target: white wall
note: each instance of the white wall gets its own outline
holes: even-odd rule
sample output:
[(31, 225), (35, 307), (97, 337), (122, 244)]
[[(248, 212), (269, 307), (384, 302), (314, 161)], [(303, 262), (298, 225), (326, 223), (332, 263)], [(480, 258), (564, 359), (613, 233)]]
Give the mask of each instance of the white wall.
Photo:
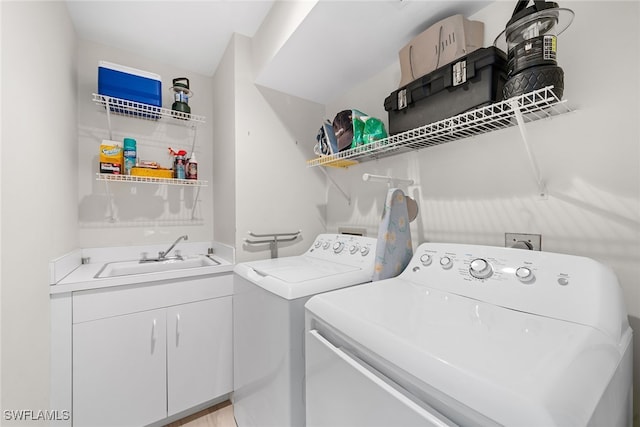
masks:
[(296, 2), (275, 2), (269, 12), (258, 31), (252, 39), (252, 57), (253, 55), (252, 68), (255, 76), (260, 82), (260, 75), (266, 65), (274, 59), (287, 41), (298, 28), (310, 12), (317, 5), (317, 0), (312, 1)]
[[(426, 241), (448, 241), (503, 246), (505, 231), (542, 234), (543, 250), (587, 256), (609, 265), (614, 269), (622, 286), (633, 328), (640, 332), (640, 134), (639, 52), (640, 4), (636, 2), (572, 2), (561, 4), (575, 10), (575, 21), (558, 39), (558, 60), (565, 73), (565, 97), (576, 112), (527, 125), (530, 142), (547, 185), (549, 196), (545, 201), (537, 197), (537, 188), (517, 127), (377, 161), (370, 161), (345, 170), (330, 172), (354, 199), (350, 207), (335, 188), (329, 192), (328, 227), (335, 230), (342, 224), (363, 225), (375, 232), (386, 189), (384, 184), (362, 183), (363, 172), (415, 179), (416, 185), (407, 189), (418, 201), (420, 213), (412, 228), (415, 243)], [(400, 77), (399, 65), (394, 65), (327, 106), (327, 117), (344, 108), (356, 108), (387, 121), (387, 115), (382, 106), (384, 98), (397, 88)], [(485, 21), (485, 44), (489, 46), (504, 27), (513, 10), (513, 2), (496, 2), (470, 18)], [(635, 349), (636, 424), (640, 384), (640, 342), (636, 332)]]
[[(585, 255), (612, 265), (621, 281), (635, 331), (640, 331), (640, 154), (638, 64), (639, 2), (566, 2), (577, 13), (575, 22), (559, 39), (559, 61), (566, 74), (565, 97), (578, 111), (527, 127), (551, 196), (546, 200), (537, 199), (535, 184), (516, 128), (403, 155), (366, 163), (344, 170), (327, 170), (353, 197), (350, 206), (334, 187), (328, 187), (320, 169), (306, 169), (305, 160), (312, 158), (313, 139), (322, 119), (344, 108), (356, 108), (387, 120), (381, 102), (399, 83), (399, 69), (396, 64), (325, 107), (253, 85), (251, 39), (236, 35), (214, 79), (189, 74), (195, 95), (190, 102), (194, 113), (207, 116), (207, 124), (197, 129), (201, 178), (211, 183), (201, 191), (203, 220), (191, 225), (181, 220), (182, 208), (168, 208), (179, 216), (175, 224), (164, 223), (144, 206), (168, 195), (137, 189), (144, 194), (131, 195), (130, 186), (117, 191), (119, 211), (127, 227), (104, 224), (104, 185), (95, 181), (98, 142), (106, 135), (104, 114), (89, 99), (96, 86), (96, 66), (99, 58), (157, 72), (163, 76), (165, 106), (170, 105), (167, 89), (171, 78), (185, 74), (176, 64), (162, 64), (89, 42), (80, 42), (76, 64), (76, 39), (63, 2), (1, 2), (2, 36), (2, 112), (0, 252), (1, 259), (0, 348), (2, 409), (48, 409), (49, 371), (49, 326), (48, 261), (78, 247), (168, 242), (186, 232), (194, 240), (215, 238), (237, 246), (239, 261), (270, 256), (266, 247), (254, 251), (242, 243), (248, 230), (260, 233), (303, 230), (303, 239), (280, 249), (280, 256), (302, 253), (318, 233), (345, 225), (365, 226), (375, 236), (386, 186), (361, 182), (363, 172), (414, 178), (417, 184), (408, 190), (420, 203), (420, 215), (413, 225), (414, 241), (447, 241), (502, 245), (504, 231), (541, 233), (545, 250)], [(167, 135), (181, 142), (185, 137), (181, 130), (150, 127), (133, 119), (116, 120), (121, 131), (131, 133), (161, 151)], [(513, 10), (512, 2), (497, 2), (473, 17), (485, 21), (487, 45), (501, 30)], [(635, 380), (638, 391), (640, 348), (635, 340)], [(169, 192), (169, 205), (183, 197), (181, 191)], [(614, 43), (602, 34), (614, 34), (625, 43)]]
[[(213, 236), (213, 121), (212, 78), (185, 71), (176, 64), (158, 62), (118, 49), (87, 41), (80, 41), (78, 51), (78, 168), (79, 243), (80, 247), (117, 246), (171, 242), (181, 235), (187, 234), (190, 241), (210, 241)], [(173, 77), (188, 77), (194, 95), (189, 101), (192, 114), (204, 116), (207, 123), (198, 124), (194, 131), (180, 120), (164, 119), (156, 122), (135, 118), (112, 115), (113, 139), (122, 144), (123, 137), (133, 137), (137, 142), (138, 157), (142, 160), (158, 161), (164, 167), (172, 167), (172, 159), (168, 152), (169, 146), (175, 150), (183, 149), (190, 153), (195, 135), (199, 179), (207, 181), (209, 186), (201, 188), (195, 211), (195, 220), (190, 219), (197, 190), (193, 188), (148, 184), (109, 183), (109, 190), (113, 197), (116, 221), (109, 222), (109, 205), (105, 183), (97, 181), (99, 147), (102, 140), (109, 139), (106, 110), (95, 105), (91, 96), (98, 91), (98, 64), (100, 60), (111, 62), (159, 74), (162, 80), (162, 107), (170, 109), (174, 99), (170, 90)]]
[(232, 37), (213, 78), (213, 90), (211, 94), (214, 104), (213, 121), (214, 125), (213, 186), (215, 200), (214, 207), (214, 240), (228, 245), (235, 246), (236, 230), (235, 226), (236, 210), (236, 180), (235, 171), (236, 167), (235, 140), (235, 109), (236, 104), (234, 82), (235, 37)]
[(61, 2), (2, 2), (2, 150), (1, 175), (2, 233), (1, 284), (2, 288), (1, 319), (2, 363), (1, 370), (2, 410), (49, 410), (50, 347), (49, 342), (49, 261), (77, 247), (77, 161), (75, 61), (76, 39), (65, 4)]
[(305, 160), (313, 157), (313, 147), (315, 135), (322, 122), (324, 106), (259, 86), (253, 83), (251, 40), (245, 36), (234, 35), (234, 77), (235, 121), (236, 249), (237, 261), (270, 257), (268, 245), (252, 247), (245, 244), (244, 239), (249, 231), (260, 234), (302, 231), (302, 238), (288, 244), (282, 244), (279, 249), (279, 256), (297, 255), (308, 249), (316, 235), (325, 231), (325, 204), (326, 196), (325, 181), (321, 171), (306, 168)]

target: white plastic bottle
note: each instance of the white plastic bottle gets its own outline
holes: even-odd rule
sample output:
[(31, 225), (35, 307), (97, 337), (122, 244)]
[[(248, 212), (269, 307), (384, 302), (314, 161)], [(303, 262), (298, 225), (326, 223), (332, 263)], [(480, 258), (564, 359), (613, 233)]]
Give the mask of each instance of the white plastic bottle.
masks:
[(198, 173), (197, 169), (198, 169), (197, 161), (195, 157), (195, 153), (192, 153), (187, 165), (186, 172), (186, 178), (189, 179), (197, 180), (198, 178)]

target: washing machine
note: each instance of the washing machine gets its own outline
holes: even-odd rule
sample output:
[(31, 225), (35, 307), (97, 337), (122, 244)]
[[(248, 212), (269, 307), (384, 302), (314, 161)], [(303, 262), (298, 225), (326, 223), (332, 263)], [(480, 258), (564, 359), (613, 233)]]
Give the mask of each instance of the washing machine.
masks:
[(510, 426), (632, 426), (632, 331), (629, 326), (620, 287), (613, 272), (596, 261), (583, 257), (506, 248), (449, 244), (425, 243), (419, 246), (407, 268), (398, 277), (313, 297), (306, 303), (306, 416), (307, 426)]
[(377, 239), (359, 236), (339, 234), (320, 234), (303, 255), (255, 261), (237, 264), (234, 270), (233, 322), (234, 340), (234, 386), (233, 399), (234, 413), (238, 427), (262, 426), (287, 427), (303, 426), (305, 422), (304, 385), (304, 305), (311, 296), (337, 289), (370, 282), (373, 275)]

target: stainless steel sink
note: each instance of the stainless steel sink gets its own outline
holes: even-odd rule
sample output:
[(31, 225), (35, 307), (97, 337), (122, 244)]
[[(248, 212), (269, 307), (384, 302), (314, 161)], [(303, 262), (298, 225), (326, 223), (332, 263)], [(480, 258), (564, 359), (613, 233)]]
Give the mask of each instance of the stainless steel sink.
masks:
[(122, 261), (106, 263), (93, 278), (104, 278), (160, 272), (207, 267), (220, 265), (220, 262), (207, 255), (198, 255), (180, 259), (176, 258), (159, 261), (145, 262), (141, 262), (137, 260), (129, 261)]

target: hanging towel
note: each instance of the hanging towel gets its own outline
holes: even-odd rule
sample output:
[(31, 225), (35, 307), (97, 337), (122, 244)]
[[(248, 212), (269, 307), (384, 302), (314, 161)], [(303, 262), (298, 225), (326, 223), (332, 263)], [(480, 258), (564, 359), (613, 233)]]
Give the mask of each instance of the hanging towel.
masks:
[(402, 190), (395, 188), (390, 188), (387, 194), (381, 222), (379, 229), (376, 251), (375, 267), (372, 281), (382, 280), (396, 276), (403, 271), (410, 261), (413, 254), (409, 222), (407, 203), (407, 199)]

